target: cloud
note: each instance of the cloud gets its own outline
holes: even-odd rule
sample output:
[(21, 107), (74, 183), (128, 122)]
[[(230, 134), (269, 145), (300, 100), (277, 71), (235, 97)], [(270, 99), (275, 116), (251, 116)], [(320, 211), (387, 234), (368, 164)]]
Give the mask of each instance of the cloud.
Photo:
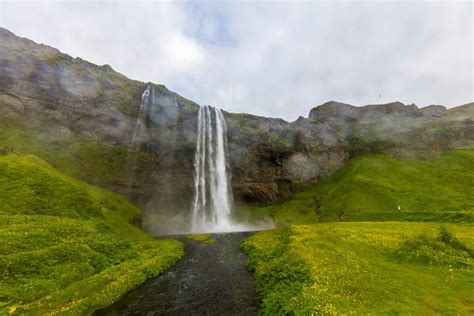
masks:
[(300, 115), (305, 116), (313, 106), (332, 100), (358, 105), (399, 101), (425, 106), (430, 104), (459, 105), (473, 100), (473, 2), (276, 2), (116, 2), (11, 2), (1, 1), (0, 6), (0, 25), (20, 35), (55, 47), (67, 53), (100, 64), (109, 64), (131, 78), (165, 84), (171, 89), (202, 104), (210, 104), (235, 112), (245, 112), (294, 120)]

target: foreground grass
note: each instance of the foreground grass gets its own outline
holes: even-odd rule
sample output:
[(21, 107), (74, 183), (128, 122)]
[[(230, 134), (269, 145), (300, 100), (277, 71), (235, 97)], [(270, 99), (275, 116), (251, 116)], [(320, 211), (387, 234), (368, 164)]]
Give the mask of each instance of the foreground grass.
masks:
[(448, 233), (439, 232), (441, 224), (431, 223), (389, 222), (381, 223), (361, 222), (357, 223), (324, 223), (312, 225), (291, 225), (276, 230), (257, 233), (243, 242), (242, 246), (249, 256), (249, 267), (254, 270), (258, 289), (264, 298), (260, 312), (265, 315), (284, 314), (299, 314), (303, 315), (318, 314), (326, 315), (345, 314), (413, 314), (474, 314), (474, 279), (472, 250), (474, 246), (473, 224), (446, 224)]
[(170, 240), (155, 240), (130, 223), (139, 219), (139, 210), (130, 204), (122, 196), (86, 184), (63, 175), (38, 158), (31, 156), (8, 155), (0, 158), (0, 314), (89, 314), (96, 309), (111, 304), (127, 291), (175, 263), (183, 254), (182, 243)]
[(275, 205), (249, 207), (241, 213), (252, 220), (269, 216), (281, 227), (277, 230), (257, 233), (243, 242), (242, 246), (249, 256), (249, 267), (255, 274), (258, 289), (264, 298), (260, 312), (265, 315), (284, 314), (310, 315), (361, 314), (474, 314), (474, 275), (473, 271), (474, 255), (474, 194), (474, 147), (450, 151), (431, 161), (402, 160), (378, 155), (371, 155), (354, 158), (334, 174), (308, 190), (295, 195), (292, 199)]
[(474, 222), (474, 171), (474, 147), (450, 151), (432, 161), (404, 160), (374, 155), (360, 157), (353, 159), (338, 171), (309, 190), (295, 195), (292, 199), (276, 205), (261, 207), (250, 207), (249, 212), (252, 219), (269, 215), (279, 224), (303, 224), (330, 221), (427, 221), (450, 222)]

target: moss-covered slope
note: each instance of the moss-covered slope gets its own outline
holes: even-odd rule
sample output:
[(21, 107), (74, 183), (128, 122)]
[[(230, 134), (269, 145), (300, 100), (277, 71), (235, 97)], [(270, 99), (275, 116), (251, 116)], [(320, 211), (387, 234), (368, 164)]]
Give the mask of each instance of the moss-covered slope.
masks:
[(473, 222), (474, 205), (474, 147), (447, 152), (435, 160), (403, 160), (380, 155), (370, 155), (354, 158), (339, 170), (309, 190), (298, 194), (292, 199), (277, 205), (265, 207), (257, 207), (250, 209), (254, 216), (270, 213), (280, 223), (307, 223), (319, 221), (398, 220), (429, 221)]
[(96, 139), (89, 139), (84, 137), (67, 135), (63, 137), (59, 135), (54, 138), (48, 131), (33, 131), (20, 122), (15, 120), (0, 119), (0, 151), (12, 152), (21, 155), (32, 154), (46, 161), (62, 173), (91, 184), (118, 192), (127, 193), (135, 184), (135, 178), (143, 173), (150, 174), (151, 166), (156, 159), (156, 155), (145, 151), (140, 151), (118, 144), (112, 144)]
[(41, 314), (89, 314), (95, 309), (110, 304), (123, 294), (149, 277), (155, 276), (178, 260), (183, 254), (182, 243), (170, 240), (155, 240), (130, 223), (140, 216), (138, 209), (130, 204), (122, 197), (109, 191), (88, 185), (63, 175), (35, 156), (8, 155), (0, 157), (0, 283), (0, 314), (14, 313)]

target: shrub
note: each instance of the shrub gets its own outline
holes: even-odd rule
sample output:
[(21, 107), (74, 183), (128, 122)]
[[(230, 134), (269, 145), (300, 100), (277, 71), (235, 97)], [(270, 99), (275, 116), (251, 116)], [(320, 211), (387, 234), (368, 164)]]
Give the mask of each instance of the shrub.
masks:
[(400, 246), (394, 253), (395, 257), (400, 260), (416, 263), (435, 265), (464, 266), (471, 266), (471, 260), (474, 256), (474, 252), (456, 238), (445, 227), (441, 227), (437, 238), (429, 237), (425, 235), (421, 235), (415, 238), (406, 240)]

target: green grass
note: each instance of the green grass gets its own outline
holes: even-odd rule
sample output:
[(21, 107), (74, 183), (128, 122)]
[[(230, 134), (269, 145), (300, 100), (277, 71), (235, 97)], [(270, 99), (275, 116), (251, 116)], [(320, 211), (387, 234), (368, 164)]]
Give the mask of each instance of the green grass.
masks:
[(100, 141), (70, 136), (63, 138), (57, 136), (53, 137), (50, 131), (35, 132), (15, 121), (4, 121), (0, 120), (0, 147), (21, 155), (32, 154), (41, 158), (63, 173), (91, 184), (107, 188), (116, 188), (117, 186), (130, 185), (127, 181), (132, 181), (138, 165), (150, 166), (156, 157), (151, 153), (143, 152), (122, 146), (109, 144)]
[(270, 214), (278, 224), (301, 224), (325, 221), (398, 221), (402, 220), (415, 221), (462, 222), (472, 222), (474, 206), (474, 147), (450, 151), (433, 160), (422, 161), (397, 159), (379, 155), (371, 155), (354, 158), (332, 175), (309, 190), (295, 195), (292, 199), (278, 204), (264, 207), (249, 207), (249, 213), (255, 218)]
[(109, 305), (126, 292), (150, 277), (155, 276), (178, 260), (183, 254), (183, 244), (172, 240), (155, 240), (130, 223), (140, 216), (139, 210), (117, 194), (84, 183), (61, 174), (39, 158), (32, 156), (7, 155), (0, 158), (0, 314), (89, 314), (95, 309)]
[(291, 225), (276, 230), (257, 233), (243, 242), (242, 247), (249, 255), (249, 266), (255, 273), (257, 288), (264, 298), (259, 314), (265, 315), (290, 314), (302, 315), (373, 314), (413, 315), (430, 314), (468, 315), (474, 313), (474, 279), (472, 250), (474, 246), (473, 224), (444, 224), (447, 229), (440, 231), (440, 224), (434, 223), (387, 222), (383, 223), (361, 222), (357, 223), (323, 223), (311, 225)]
[(399, 248), (394, 252), (394, 256), (402, 261), (424, 263), (432, 265), (459, 266), (469, 267), (474, 256), (474, 251), (468, 247), (462, 242), (454, 236), (444, 226), (440, 228), (439, 236), (436, 238), (424, 235), (409, 239), (403, 242)]
[(237, 206), (237, 215), (250, 221), (269, 216), (281, 227), (275, 230), (257, 233), (244, 241), (241, 247), (247, 252), (249, 268), (255, 272), (257, 288), (264, 298), (260, 313), (264, 315), (288, 314), (295, 315), (378, 314), (410, 315), (429, 314), (474, 314), (474, 275), (473, 271), (474, 255), (474, 194), (474, 147), (450, 151), (433, 160), (422, 161), (397, 159), (379, 155), (367, 155), (354, 158), (332, 175), (306, 191), (278, 204), (267, 206)]
[(192, 234), (194, 235), (189, 235), (185, 237), (189, 240), (198, 241), (205, 243), (209, 245), (216, 243), (216, 240), (209, 234)]

